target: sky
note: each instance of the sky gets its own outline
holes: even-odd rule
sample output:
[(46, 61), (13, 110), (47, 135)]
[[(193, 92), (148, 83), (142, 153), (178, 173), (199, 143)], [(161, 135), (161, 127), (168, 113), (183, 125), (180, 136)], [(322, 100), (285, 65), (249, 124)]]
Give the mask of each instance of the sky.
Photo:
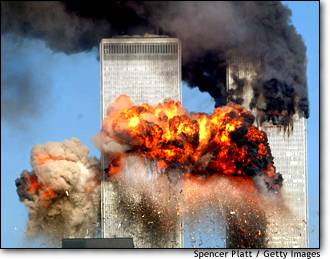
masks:
[[(89, 52), (70, 55), (54, 52), (46, 47), (43, 41), (27, 39), (18, 39), (8, 35), (1, 35), (1, 95), (7, 95), (6, 87), (16, 87), (9, 84), (11, 78), (21, 79), (21, 82), (27, 82), (39, 84), (38, 98), (35, 102), (37, 110), (32, 109), (28, 104), (13, 103), (6, 105), (1, 104), (2, 110), (1, 121), (1, 247), (47, 247), (42, 238), (35, 240), (28, 240), (24, 235), (27, 219), (27, 210), (19, 200), (16, 193), (15, 180), (20, 174), (23, 169), (31, 170), (30, 161), (30, 152), (33, 145), (50, 141), (61, 141), (72, 137), (76, 137), (89, 147), (91, 155), (99, 157), (99, 151), (92, 145), (91, 137), (99, 131), (100, 126), (99, 101), (99, 63), (96, 57), (96, 48)], [(319, 247), (319, 241), (319, 109), (319, 4), (315, 2), (284, 2), (292, 11), (292, 23), (303, 38), (307, 47), (307, 68), (308, 90), (310, 105), (310, 116), (307, 127), (307, 158), (309, 191), (308, 195), (309, 205), (309, 223), (310, 247)], [(212, 98), (206, 93), (201, 93), (197, 88), (191, 89), (183, 83), (183, 105), (190, 111), (198, 111), (211, 112), (214, 105)], [(14, 117), (15, 110), (25, 109), (25, 116), (18, 118)], [(27, 72), (33, 73), (33, 78), (27, 78)], [(12, 115), (16, 120), (8, 120), (8, 115)]]

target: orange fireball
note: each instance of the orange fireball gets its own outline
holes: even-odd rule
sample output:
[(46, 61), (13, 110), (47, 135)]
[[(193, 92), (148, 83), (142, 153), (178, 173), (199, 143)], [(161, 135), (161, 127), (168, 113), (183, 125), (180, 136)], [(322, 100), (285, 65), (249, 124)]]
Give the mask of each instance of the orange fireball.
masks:
[[(233, 103), (223, 107), (216, 108), (212, 114), (198, 113), (188, 113), (181, 105), (179, 101), (167, 100), (154, 106), (149, 104), (131, 105), (122, 109), (117, 108), (117, 100), (122, 100), (126, 98), (128, 103), (132, 103), (128, 96), (120, 96), (111, 106), (109, 110), (114, 112), (110, 112), (103, 122), (103, 132), (118, 143), (130, 147), (129, 152), (135, 152), (157, 162), (158, 167), (165, 172), (167, 168), (180, 167), (185, 172), (204, 175), (215, 174), (233, 175), (242, 176), (246, 175), (251, 176), (263, 174), (269, 177), (270, 171), (275, 171), (273, 161), (266, 134), (253, 125), (254, 117), (247, 109)], [(109, 166), (109, 175), (118, 170), (116, 159), (113, 159), (115, 163)]]

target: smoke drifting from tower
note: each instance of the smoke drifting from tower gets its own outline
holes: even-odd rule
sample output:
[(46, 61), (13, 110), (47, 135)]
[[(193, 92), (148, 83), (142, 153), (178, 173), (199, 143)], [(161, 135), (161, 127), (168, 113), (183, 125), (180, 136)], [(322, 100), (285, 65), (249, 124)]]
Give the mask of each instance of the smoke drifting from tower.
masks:
[[(2, 33), (10, 33), (23, 37), (37, 38), (45, 41), (49, 48), (69, 54), (90, 50), (97, 45), (102, 37), (126, 34), (130, 35), (149, 33), (169, 35), (177, 37), (182, 41), (183, 57), (183, 79), (192, 87), (197, 87), (202, 91), (207, 91), (214, 99), (217, 106), (225, 104), (227, 99), (233, 99), (226, 90), (225, 69), (230, 59), (239, 56), (255, 67), (257, 73), (252, 82), (253, 92), (253, 98), (249, 100), (251, 108), (255, 108), (261, 115), (263, 121), (271, 121), (275, 124), (289, 125), (294, 113), (305, 117), (309, 116), (306, 75), (306, 48), (301, 37), (290, 22), (291, 11), (280, 2), (156, 2), (120, 1), (111, 2), (107, 9), (102, 4), (92, 5), (75, 1), (64, 2), (58, 2), (2, 2), (2, 25), (1, 29)], [(244, 77), (237, 81), (236, 101), (240, 103), (244, 96), (240, 96), (240, 89), (244, 86)]]

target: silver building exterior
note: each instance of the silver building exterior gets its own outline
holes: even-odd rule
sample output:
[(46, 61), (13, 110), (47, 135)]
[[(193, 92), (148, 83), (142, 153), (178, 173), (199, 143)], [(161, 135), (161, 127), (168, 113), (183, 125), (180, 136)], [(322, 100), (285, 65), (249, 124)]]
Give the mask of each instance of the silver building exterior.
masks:
[[(293, 129), (290, 134), (285, 133), (280, 127), (270, 124), (263, 124), (261, 129), (267, 133), (268, 139), (277, 171), (281, 173), (284, 179), (283, 186), (281, 193), (282, 197), (282, 201), (278, 202), (278, 206), (284, 207), (281, 211), (271, 210), (266, 210), (267, 219), (269, 223), (267, 227), (268, 247), (273, 248), (304, 248), (308, 247), (308, 203), (307, 196), (308, 192), (307, 185), (307, 174), (306, 170), (307, 166), (307, 159), (306, 119), (295, 117)], [(232, 59), (229, 63), (227, 70), (227, 88), (233, 88), (233, 73), (240, 78), (247, 78), (247, 87), (244, 88), (244, 101), (243, 106), (249, 109), (249, 101), (251, 99), (253, 92), (249, 81), (255, 76), (253, 66), (241, 61), (240, 59)]]
[[(106, 115), (107, 106), (119, 95), (129, 95), (135, 104), (140, 104), (144, 103), (155, 104), (162, 101), (167, 98), (181, 101), (181, 46), (179, 40), (175, 38), (156, 36), (117, 37), (102, 40), (100, 44), (101, 82), (101, 121)], [(143, 226), (130, 222), (130, 218), (123, 218), (119, 212), (118, 203), (119, 199), (112, 182), (103, 180), (101, 184), (101, 220), (102, 234), (104, 238), (111, 237), (132, 237), (135, 247), (182, 247), (182, 231), (181, 220), (179, 220), (176, 228), (160, 244), (154, 242), (156, 238), (151, 231), (146, 230)], [(103, 168), (107, 166), (103, 158)]]

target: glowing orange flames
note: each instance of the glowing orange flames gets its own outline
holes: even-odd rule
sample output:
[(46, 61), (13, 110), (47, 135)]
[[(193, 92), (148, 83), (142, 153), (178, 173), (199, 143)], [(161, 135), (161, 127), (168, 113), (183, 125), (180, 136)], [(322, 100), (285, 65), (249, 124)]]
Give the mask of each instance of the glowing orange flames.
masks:
[[(33, 171), (32, 172), (24, 171), (20, 178), (24, 182), (24, 186), (26, 194), (31, 200), (33, 196), (38, 199), (41, 206), (48, 208), (53, 201), (58, 197), (69, 196), (68, 190), (58, 190), (51, 185), (52, 184), (47, 184), (43, 183)], [(52, 156), (46, 153), (40, 152), (35, 152), (33, 156), (33, 161), (39, 166), (45, 166), (49, 163), (60, 160), (68, 160), (61, 157), (56, 156)], [(96, 186), (98, 186), (100, 182), (100, 178), (99, 175), (94, 175), (96, 176), (90, 178), (86, 183), (84, 187), (84, 192), (88, 193), (94, 190)]]
[(123, 155), (119, 154), (112, 156), (112, 160), (110, 164), (109, 163), (108, 171), (108, 175), (111, 176), (112, 176), (120, 172), (121, 170), (122, 165), (123, 161)]
[(36, 154), (34, 157), (35, 162), (39, 165), (42, 165), (49, 162), (57, 160), (63, 160), (63, 158), (62, 157), (54, 156), (50, 156), (49, 154), (40, 152), (41, 153)]
[(56, 192), (49, 186), (43, 184), (39, 181), (37, 176), (33, 173), (29, 173), (27, 171), (23, 173), (22, 178), (23, 176), (25, 183), (26, 181), (26, 190), (28, 195), (31, 196), (37, 195), (39, 199), (41, 205), (47, 208), (53, 199), (56, 198)]
[[(133, 105), (128, 96), (120, 96), (112, 105), (109, 110), (108, 116), (103, 123), (103, 132), (116, 142), (130, 147), (130, 152), (137, 152), (156, 162), (160, 169), (165, 169), (171, 167), (182, 167), (182, 171), (204, 175), (208, 174), (219, 173), (227, 175), (250, 175), (265, 174), (271, 178), (276, 175), (272, 157), (266, 134), (253, 125), (254, 117), (249, 111), (238, 105), (233, 104), (215, 109), (211, 115), (203, 113), (187, 113), (178, 101), (169, 100), (154, 106), (147, 104)], [(115, 163), (110, 163), (108, 173), (112, 175), (119, 172), (118, 159), (114, 159)], [(119, 102), (129, 104), (121, 108)]]
[(41, 187), (40, 183), (39, 183), (37, 178), (36, 175), (25, 174), (27, 180), (28, 186), (28, 190), (27, 190), (29, 194), (33, 194), (37, 192)]

